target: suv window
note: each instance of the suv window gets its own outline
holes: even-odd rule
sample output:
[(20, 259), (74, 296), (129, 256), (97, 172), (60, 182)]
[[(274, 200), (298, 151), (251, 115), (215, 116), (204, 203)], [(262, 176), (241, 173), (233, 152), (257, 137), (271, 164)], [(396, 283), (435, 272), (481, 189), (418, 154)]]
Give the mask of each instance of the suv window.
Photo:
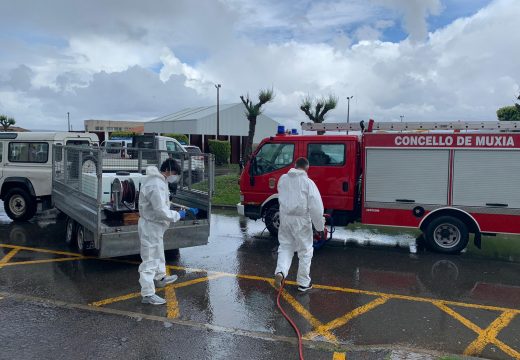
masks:
[(106, 150), (106, 152), (109, 154), (118, 154), (123, 146), (123, 142), (108, 142), (105, 144)]
[(48, 160), (48, 156), (49, 144), (47, 143), (10, 142), (8, 152), (8, 160), (11, 162), (39, 163), (46, 163)]
[(259, 175), (275, 171), (285, 167), (291, 165), (294, 159), (294, 144), (290, 143), (266, 143), (262, 147), (256, 155), (253, 162), (253, 170), (255, 175)]
[(345, 163), (345, 144), (308, 144), (308, 150), (307, 155), (309, 162), (310, 166), (343, 166)]
[(166, 147), (168, 151), (179, 152), (184, 152), (182, 147), (180, 146), (176, 143), (172, 141), (167, 141), (166, 143)]

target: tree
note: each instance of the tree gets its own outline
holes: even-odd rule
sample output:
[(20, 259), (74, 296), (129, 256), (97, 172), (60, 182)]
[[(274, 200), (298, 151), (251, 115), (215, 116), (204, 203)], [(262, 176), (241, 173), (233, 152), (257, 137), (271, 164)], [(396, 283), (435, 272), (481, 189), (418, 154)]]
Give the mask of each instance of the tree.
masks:
[(189, 140), (188, 136), (184, 134), (170, 133), (166, 133), (162, 136), (173, 138), (180, 142), (183, 145), (189, 145)]
[(252, 148), (256, 125), (257, 118), (262, 112), (262, 106), (269, 102), (273, 100), (275, 96), (272, 89), (265, 89), (259, 91), (258, 97), (258, 101), (255, 105), (251, 99), (250, 100), (249, 94), (245, 97), (242, 95), (240, 98), (246, 108), (246, 116), (249, 123), (249, 128), (247, 140), (243, 156), (244, 159), (248, 159), (252, 152)]
[[(312, 122), (317, 123), (323, 123), (325, 119), (325, 115), (331, 110), (335, 109), (337, 105), (338, 101), (337, 97), (331, 94), (326, 98), (313, 99), (308, 96), (302, 100), (300, 108), (307, 116)], [(321, 135), (325, 132), (321, 131), (317, 133)]]
[(3, 127), (3, 131), (8, 131), (9, 127), (13, 125), (15, 125), (16, 122), (14, 118), (10, 117), (8, 117), (5, 115), (0, 114), (0, 125)]
[[(497, 116), (498, 120), (503, 121), (520, 121), (520, 104), (516, 103), (512, 106), (506, 106), (498, 109), (497, 112)], [(520, 95), (518, 95), (517, 99), (520, 100)]]

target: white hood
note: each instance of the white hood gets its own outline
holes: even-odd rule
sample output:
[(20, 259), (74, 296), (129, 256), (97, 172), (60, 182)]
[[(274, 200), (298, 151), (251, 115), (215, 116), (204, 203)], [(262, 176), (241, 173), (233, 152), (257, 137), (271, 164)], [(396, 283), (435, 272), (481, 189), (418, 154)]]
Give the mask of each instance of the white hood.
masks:
[(158, 177), (162, 179), (163, 180), (165, 180), (165, 177), (164, 177), (156, 166), (148, 166), (146, 169), (146, 175), (154, 177)]

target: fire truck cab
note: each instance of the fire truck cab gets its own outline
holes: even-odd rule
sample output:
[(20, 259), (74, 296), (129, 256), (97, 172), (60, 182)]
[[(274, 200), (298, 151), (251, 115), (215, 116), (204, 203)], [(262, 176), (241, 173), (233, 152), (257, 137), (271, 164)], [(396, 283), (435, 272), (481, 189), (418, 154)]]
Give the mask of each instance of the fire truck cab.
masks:
[[(493, 235), (499, 233), (520, 234), (520, 134), (510, 131), (519, 128), (520, 124), (513, 122), (507, 124), (494, 122), (476, 123), (380, 123), (375, 127), (372, 119), (367, 130), (350, 125), (346, 129), (345, 124), (304, 124), (304, 130), (331, 131), (360, 130), (360, 135), (289, 135), (282, 131), (277, 135), (263, 140), (246, 165), (240, 179), (241, 203), (237, 205), (239, 213), (252, 219), (263, 219), (270, 233), (276, 236), (279, 224), (277, 180), (292, 167), (298, 157), (307, 157), (310, 163), (308, 175), (316, 184), (322, 196), (326, 212), (333, 216), (336, 226), (358, 221), (367, 224), (421, 229), (428, 245), (434, 250), (446, 253), (458, 253), (465, 248), (472, 233), (476, 244), (480, 247), (481, 235)], [(409, 129), (422, 129), (418, 133)]]

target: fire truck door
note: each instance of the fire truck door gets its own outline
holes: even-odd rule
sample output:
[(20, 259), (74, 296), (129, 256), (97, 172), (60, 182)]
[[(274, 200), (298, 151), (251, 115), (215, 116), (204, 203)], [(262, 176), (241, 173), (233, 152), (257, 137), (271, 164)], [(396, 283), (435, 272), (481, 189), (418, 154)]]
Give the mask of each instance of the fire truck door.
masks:
[(350, 210), (353, 208), (355, 191), (353, 177), (351, 169), (356, 164), (350, 164), (347, 155), (349, 142), (333, 141), (326, 140), (322, 142), (310, 141), (306, 143), (306, 155), (310, 163), (309, 176), (316, 184), (322, 197), (325, 209), (346, 210)]

